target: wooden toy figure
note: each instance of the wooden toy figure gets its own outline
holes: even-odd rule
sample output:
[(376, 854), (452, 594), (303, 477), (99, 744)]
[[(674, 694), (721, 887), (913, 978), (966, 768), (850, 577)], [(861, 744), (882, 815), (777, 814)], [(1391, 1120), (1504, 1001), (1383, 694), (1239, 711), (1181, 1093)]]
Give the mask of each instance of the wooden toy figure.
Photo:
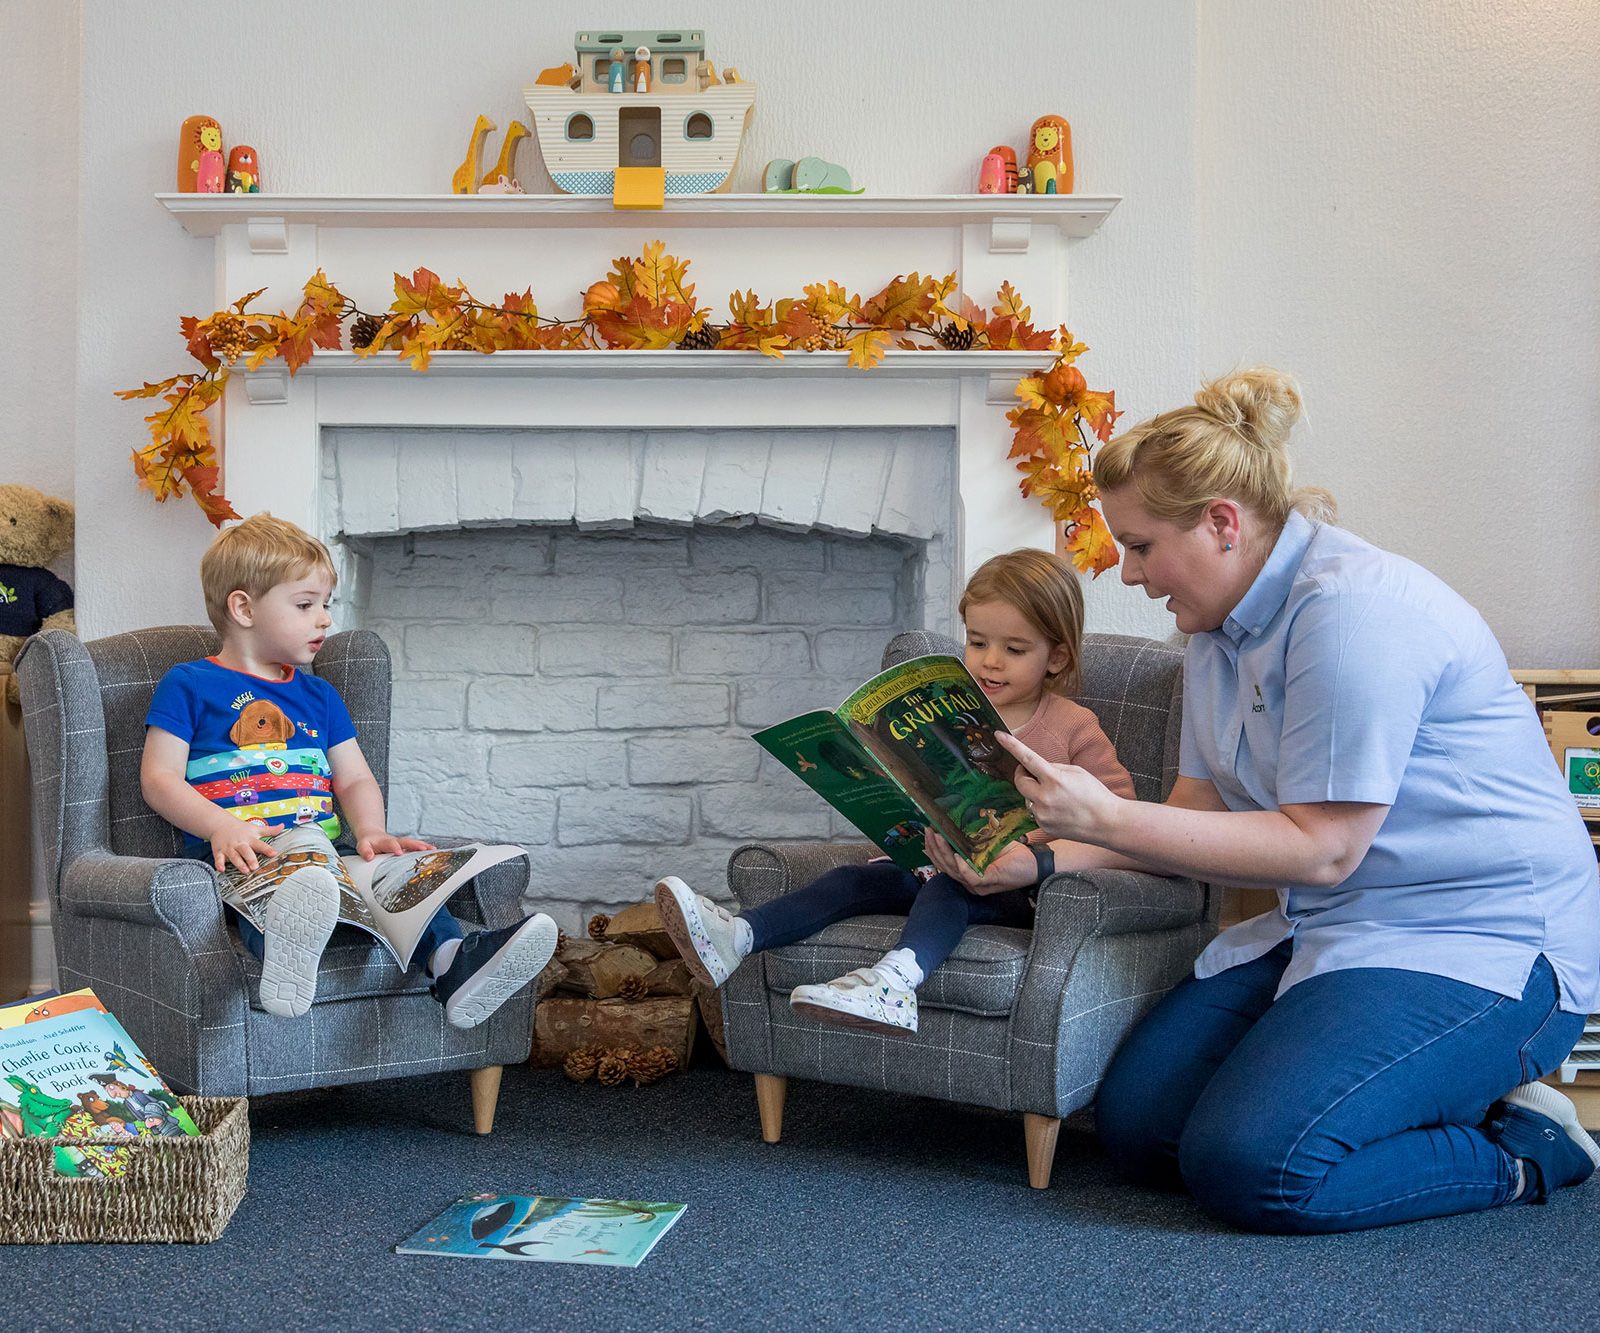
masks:
[(1074, 177), (1070, 127), (1066, 119), (1047, 114), (1035, 121), (1030, 131), (1026, 164), (1032, 176), (1035, 193), (1072, 193)]
[(452, 175), (451, 189), (454, 194), (472, 194), (482, 176), (481, 153), (486, 135), (496, 129), (496, 124), (481, 114), (476, 118), (465, 159)]
[(198, 182), (203, 154), (214, 153), (218, 156), (216, 166), (221, 167), (222, 132), (219, 122), (208, 116), (198, 115), (187, 118), (182, 124), (177, 167), (177, 191), (186, 193), (203, 192), (219, 192), (221, 188), (221, 174), (219, 169), (216, 191), (202, 191)]
[(980, 166), (978, 194), (998, 194), (1007, 192), (1006, 179), (1006, 166), (1003, 158), (997, 153), (991, 152), (984, 157)]
[(651, 54), (649, 46), (641, 45), (636, 48), (634, 53), (633, 88), (636, 93), (649, 93), (651, 85)]
[[(499, 158), (495, 166), (483, 176), (479, 189), (480, 194), (489, 186), (499, 183), (516, 183), (516, 174), (514, 168), (517, 147), (521, 139), (530, 135), (529, 128), (520, 121), (514, 120), (509, 126), (503, 141)], [(521, 193), (520, 186), (514, 191), (500, 191)]]
[(1005, 178), (1002, 193), (1017, 193), (1019, 180), (1017, 158), (1013, 149), (1005, 145), (999, 145), (990, 149), (988, 153), (1000, 157), (1004, 166)]
[(229, 152), (226, 180), (226, 193), (251, 193), (260, 192), (260, 174), (257, 156), (253, 147), (246, 145), (235, 145)]
[(612, 48), (608, 73), (608, 81), (609, 93), (620, 94), (625, 91), (626, 67), (626, 55), (624, 50), (621, 46)]

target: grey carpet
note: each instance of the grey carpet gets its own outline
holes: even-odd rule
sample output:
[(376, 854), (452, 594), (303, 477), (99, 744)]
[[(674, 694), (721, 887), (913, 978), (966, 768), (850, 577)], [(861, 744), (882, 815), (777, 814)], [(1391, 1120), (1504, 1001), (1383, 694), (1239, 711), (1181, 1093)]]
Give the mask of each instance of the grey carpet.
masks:
[[(1085, 1130), (1064, 1128), (1050, 1190), (1027, 1188), (1020, 1123), (982, 1111), (858, 1090), (791, 1082), (783, 1143), (762, 1144), (749, 1077), (700, 1066), (639, 1091), (572, 1085), (557, 1074), (508, 1069), (493, 1136), (472, 1136), (467, 1078), (459, 1074), (264, 1099), (254, 1105), (250, 1190), (222, 1240), (208, 1246), (0, 1247), (9, 1328), (191, 1328), (604, 1329), (924, 1327), (1333, 1329), (1593, 1327), (1594, 1296), (1586, 1265), (1600, 1247), (1600, 1181), (1563, 1193), (1554, 1203), (1330, 1238), (1271, 1238), (1238, 1234), (1208, 1220), (1185, 1199), (1139, 1191), (1113, 1178)], [(686, 1201), (688, 1211), (637, 1270), (395, 1256), (390, 1247), (469, 1189)]]

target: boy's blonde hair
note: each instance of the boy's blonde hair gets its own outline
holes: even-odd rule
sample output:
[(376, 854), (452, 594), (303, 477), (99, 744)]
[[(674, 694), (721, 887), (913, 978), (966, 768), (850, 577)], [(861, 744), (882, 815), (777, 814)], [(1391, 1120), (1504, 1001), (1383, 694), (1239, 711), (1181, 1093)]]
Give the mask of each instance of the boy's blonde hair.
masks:
[(1073, 695), (1079, 688), (1084, 612), (1082, 588), (1071, 565), (1051, 552), (1033, 548), (1024, 548), (990, 558), (973, 573), (960, 598), (959, 611), (964, 621), (970, 603), (1001, 601), (1017, 609), (1035, 630), (1052, 645), (1067, 649), (1068, 660), (1061, 670), (1045, 675), (1046, 690)]
[(1132, 483), (1144, 508), (1155, 517), (1188, 529), (1199, 522), (1208, 503), (1219, 498), (1233, 499), (1278, 530), (1293, 509), (1316, 521), (1333, 521), (1337, 511), (1331, 494), (1319, 488), (1293, 489), (1287, 445), (1291, 429), (1302, 413), (1302, 399), (1293, 379), (1279, 370), (1257, 365), (1208, 382), (1197, 393), (1193, 404), (1162, 413), (1116, 436), (1099, 450), (1094, 463), (1094, 482), (1102, 492)]
[(254, 600), (281, 583), (315, 572), (325, 572), (336, 584), (337, 574), (330, 555), (323, 543), (294, 524), (263, 511), (219, 533), (201, 559), (200, 576), (208, 617), (219, 634), (226, 634), (232, 624), (227, 601), (233, 591), (243, 591)]

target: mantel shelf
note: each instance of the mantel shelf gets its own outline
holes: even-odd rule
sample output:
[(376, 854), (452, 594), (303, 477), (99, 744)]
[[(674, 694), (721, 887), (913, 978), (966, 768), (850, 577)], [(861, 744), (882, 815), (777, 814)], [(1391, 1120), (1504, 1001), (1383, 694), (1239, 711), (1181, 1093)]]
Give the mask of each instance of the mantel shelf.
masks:
[(488, 228), (611, 227), (644, 228), (666, 224), (682, 227), (855, 228), (989, 226), (993, 252), (1025, 251), (1031, 226), (1054, 226), (1067, 238), (1082, 238), (1094, 232), (1121, 200), (1119, 195), (947, 195), (925, 196), (711, 194), (668, 198), (658, 210), (616, 210), (607, 197), (558, 195), (385, 195), (281, 194), (230, 195), (163, 193), (155, 196), (193, 237), (215, 237), (229, 224), (248, 224), (255, 250), (259, 235), (263, 253), (287, 225), (352, 228)]
[[(502, 351), (487, 355), (464, 351), (434, 353), (426, 376), (514, 378), (518, 377), (603, 379), (678, 378), (697, 382), (768, 378), (842, 379), (846, 378), (944, 380), (981, 377), (987, 381), (986, 396), (991, 403), (1015, 404), (1015, 385), (1022, 376), (1047, 368), (1052, 358), (1048, 351), (997, 351), (963, 352), (890, 350), (879, 364), (865, 371), (849, 367), (847, 352), (792, 353), (779, 360), (753, 351), (692, 351), (670, 350), (639, 350)], [(362, 358), (351, 352), (318, 352), (298, 371), (299, 376), (358, 378), (412, 377), (419, 375), (396, 354), (382, 353)], [(286, 369), (279, 365), (241, 374), (251, 402), (258, 405), (287, 402), (291, 379)]]

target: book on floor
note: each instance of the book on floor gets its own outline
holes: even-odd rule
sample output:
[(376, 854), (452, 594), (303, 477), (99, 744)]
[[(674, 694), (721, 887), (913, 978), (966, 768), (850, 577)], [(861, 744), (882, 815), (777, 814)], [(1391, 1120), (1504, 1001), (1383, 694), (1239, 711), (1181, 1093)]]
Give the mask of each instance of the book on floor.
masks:
[(636, 1267), (682, 1215), (685, 1204), (510, 1194), (476, 1193), (461, 1197), (395, 1248), (395, 1253)]
[(151, 1137), (197, 1136), (199, 1129), (148, 1058), (90, 988), (68, 993), (35, 996), (0, 1007), (0, 1137), (51, 1136), (94, 1139), (95, 1145), (56, 1146), (53, 1163), (58, 1174), (89, 1177), (117, 1177), (127, 1170), (129, 1140)]
[(461, 885), (485, 869), (525, 854), (522, 846), (473, 843), (451, 848), (378, 855), (368, 862), (355, 853), (329, 858), (322, 835), (310, 825), (271, 833), (264, 839), (274, 847), (274, 855), (261, 859), (255, 872), (241, 872), (230, 867), (224, 874), (223, 902), (265, 932), (266, 909), (275, 891), (293, 872), (308, 865), (326, 865), (340, 886), (339, 921), (363, 929), (383, 943), (402, 970), (409, 967), (418, 939), (439, 908)]
[(932, 826), (972, 868), (982, 873), (1003, 849), (1037, 827), (1013, 783), (1017, 762), (994, 738), (1006, 725), (958, 657), (940, 654), (917, 657), (883, 671), (866, 681), (835, 709), (810, 711), (753, 734), (754, 739), (906, 870), (915, 870), (927, 864), (922, 832)]

